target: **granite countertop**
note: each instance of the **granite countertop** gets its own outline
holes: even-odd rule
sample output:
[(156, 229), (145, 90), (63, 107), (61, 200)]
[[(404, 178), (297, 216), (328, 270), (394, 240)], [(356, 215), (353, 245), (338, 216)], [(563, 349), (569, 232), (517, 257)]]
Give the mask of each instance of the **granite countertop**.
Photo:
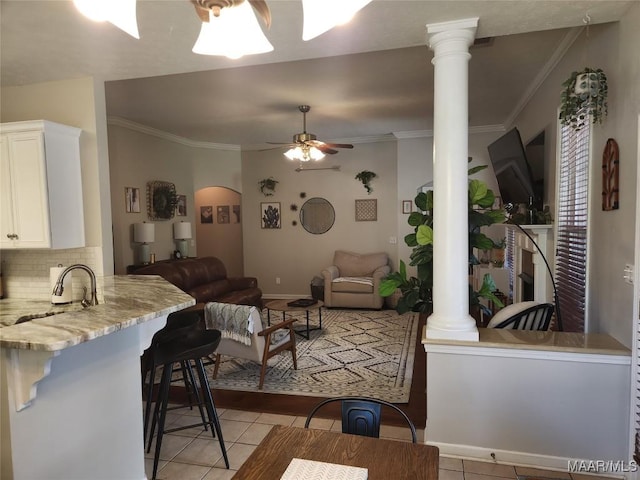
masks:
[[(46, 301), (19, 299), (0, 299), (0, 347), (7, 348), (52, 351), (61, 350), (122, 329), (149, 321), (157, 317), (181, 310), (195, 304), (195, 299), (159, 276), (143, 275), (108, 276), (100, 279), (103, 295), (98, 305), (84, 309), (77, 303), (55, 306)], [(17, 320), (26, 315), (42, 317), (16, 324)]]
[(489, 348), (517, 349), (560, 352), (588, 354), (627, 356), (631, 355), (630, 350), (608, 334), (600, 333), (577, 333), (571, 332), (537, 331), (485, 328), (479, 328), (479, 342), (451, 340), (430, 339), (426, 338), (426, 328), (423, 332), (422, 342), (425, 346), (432, 345), (441, 345)]

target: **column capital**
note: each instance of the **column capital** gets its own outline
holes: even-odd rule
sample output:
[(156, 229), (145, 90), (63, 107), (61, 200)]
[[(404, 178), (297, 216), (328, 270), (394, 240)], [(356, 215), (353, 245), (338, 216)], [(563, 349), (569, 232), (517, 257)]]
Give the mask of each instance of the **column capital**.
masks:
[(426, 24), (427, 34), (428, 46), (433, 49), (442, 41), (455, 39), (458, 40), (463, 40), (467, 48), (473, 43), (479, 19), (478, 17), (466, 19), (430, 24)]

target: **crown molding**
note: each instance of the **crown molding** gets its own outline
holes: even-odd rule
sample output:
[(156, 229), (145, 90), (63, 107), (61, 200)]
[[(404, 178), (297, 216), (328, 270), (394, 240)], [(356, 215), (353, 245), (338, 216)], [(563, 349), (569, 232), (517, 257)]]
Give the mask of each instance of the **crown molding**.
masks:
[[(430, 138), (434, 136), (433, 130), (418, 130), (416, 131), (409, 131), (393, 132), (393, 135), (398, 139), (426, 138)], [(490, 125), (472, 126), (468, 127), (468, 134), (478, 134), (498, 132), (504, 132), (506, 127), (502, 124), (497, 124), (495, 125)]]
[(116, 116), (107, 116), (107, 124), (114, 125), (134, 131), (159, 138), (176, 143), (184, 145), (189, 147), (233, 151), (240, 151), (240, 145), (225, 144), (197, 141), (189, 139), (163, 131), (144, 125)]
[(549, 75), (554, 69), (576, 40), (585, 27), (574, 27), (569, 30), (543, 67), (535, 77), (527, 89), (524, 94), (511, 113), (505, 120), (504, 124), (508, 126), (512, 126), (518, 116), (524, 109)]

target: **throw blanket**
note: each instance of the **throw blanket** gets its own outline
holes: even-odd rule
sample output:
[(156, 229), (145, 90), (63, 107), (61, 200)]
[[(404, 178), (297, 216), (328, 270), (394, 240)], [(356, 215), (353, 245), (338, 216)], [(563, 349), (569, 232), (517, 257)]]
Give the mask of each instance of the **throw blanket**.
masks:
[(205, 305), (205, 321), (207, 328), (221, 330), (221, 338), (229, 338), (246, 345), (251, 345), (251, 335), (253, 332), (253, 324), (252, 313), (255, 309), (255, 306), (250, 306), (210, 302)]
[(347, 282), (364, 284), (368, 285), (373, 286), (373, 279), (370, 277), (339, 277), (335, 279), (334, 278), (333, 282)]

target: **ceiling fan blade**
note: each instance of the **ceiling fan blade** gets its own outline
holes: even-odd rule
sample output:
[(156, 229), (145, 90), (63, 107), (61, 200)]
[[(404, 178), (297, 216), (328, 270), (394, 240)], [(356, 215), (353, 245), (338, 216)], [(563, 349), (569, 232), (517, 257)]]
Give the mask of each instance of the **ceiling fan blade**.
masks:
[(352, 144), (345, 144), (333, 143), (325, 142), (325, 145), (328, 146), (332, 148), (343, 148), (352, 149), (354, 148)]
[(329, 154), (336, 154), (339, 152), (336, 150), (331, 148), (327, 145), (315, 145), (313, 146), (322, 152), (322, 153)]

